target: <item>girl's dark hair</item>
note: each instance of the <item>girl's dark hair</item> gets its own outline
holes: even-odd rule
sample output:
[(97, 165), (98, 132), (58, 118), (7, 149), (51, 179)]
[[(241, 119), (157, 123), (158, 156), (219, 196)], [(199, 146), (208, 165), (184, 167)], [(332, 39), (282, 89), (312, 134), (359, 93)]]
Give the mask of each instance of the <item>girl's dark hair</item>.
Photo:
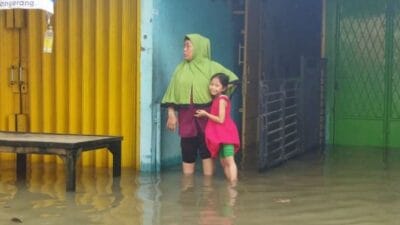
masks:
[(224, 95), (227, 90), (229, 82), (229, 78), (226, 74), (222, 73), (218, 73), (216, 74), (215, 74), (211, 77), (210, 81), (214, 79), (215, 78), (219, 79), (219, 80), (221, 84), (225, 89), (225, 91), (223, 93)]

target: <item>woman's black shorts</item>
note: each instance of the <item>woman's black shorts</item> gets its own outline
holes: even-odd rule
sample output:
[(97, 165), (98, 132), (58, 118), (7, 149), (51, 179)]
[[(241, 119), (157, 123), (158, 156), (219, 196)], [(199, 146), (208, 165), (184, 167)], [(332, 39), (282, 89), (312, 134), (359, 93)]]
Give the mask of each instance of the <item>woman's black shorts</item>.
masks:
[(211, 157), (211, 155), (206, 146), (204, 136), (200, 135), (196, 137), (181, 138), (182, 161), (186, 163), (194, 163), (196, 160), (198, 154), (202, 159), (206, 159)]

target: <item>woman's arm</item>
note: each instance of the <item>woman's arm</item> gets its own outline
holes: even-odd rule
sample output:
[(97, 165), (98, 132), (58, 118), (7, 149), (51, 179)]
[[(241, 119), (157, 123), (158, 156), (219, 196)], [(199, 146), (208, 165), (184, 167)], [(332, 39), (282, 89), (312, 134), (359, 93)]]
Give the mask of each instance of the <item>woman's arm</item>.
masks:
[(174, 131), (176, 130), (177, 124), (178, 122), (176, 114), (174, 107), (170, 106), (169, 106), (167, 110), (168, 110), (167, 127), (169, 130)]

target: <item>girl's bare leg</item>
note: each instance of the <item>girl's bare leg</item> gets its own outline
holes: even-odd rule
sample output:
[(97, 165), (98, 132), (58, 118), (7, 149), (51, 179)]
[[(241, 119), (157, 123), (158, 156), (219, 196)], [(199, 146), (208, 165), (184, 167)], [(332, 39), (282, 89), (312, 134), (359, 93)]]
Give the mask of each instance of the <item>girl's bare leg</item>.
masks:
[(228, 180), (231, 182), (236, 182), (237, 180), (237, 168), (236, 163), (233, 156), (230, 156), (223, 159), (225, 165), (224, 170)]
[(227, 163), (225, 158), (220, 158), (220, 162), (222, 167), (224, 171), (224, 173), (227, 179), (230, 180), (230, 171)]

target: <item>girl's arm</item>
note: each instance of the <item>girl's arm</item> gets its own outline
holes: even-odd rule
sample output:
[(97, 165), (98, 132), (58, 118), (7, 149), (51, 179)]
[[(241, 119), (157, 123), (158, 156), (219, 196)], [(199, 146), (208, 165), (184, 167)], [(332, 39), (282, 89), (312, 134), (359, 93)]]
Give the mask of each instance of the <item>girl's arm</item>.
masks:
[(221, 98), (219, 101), (219, 111), (218, 115), (214, 115), (204, 110), (200, 110), (196, 111), (196, 115), (194, 116), (201, 117), (206, 117), (211, 120), (217, 123), (221, 123), (222, 124), (225, 120), (225, 114), (226, 110), (227, 102), (226, 100)]

